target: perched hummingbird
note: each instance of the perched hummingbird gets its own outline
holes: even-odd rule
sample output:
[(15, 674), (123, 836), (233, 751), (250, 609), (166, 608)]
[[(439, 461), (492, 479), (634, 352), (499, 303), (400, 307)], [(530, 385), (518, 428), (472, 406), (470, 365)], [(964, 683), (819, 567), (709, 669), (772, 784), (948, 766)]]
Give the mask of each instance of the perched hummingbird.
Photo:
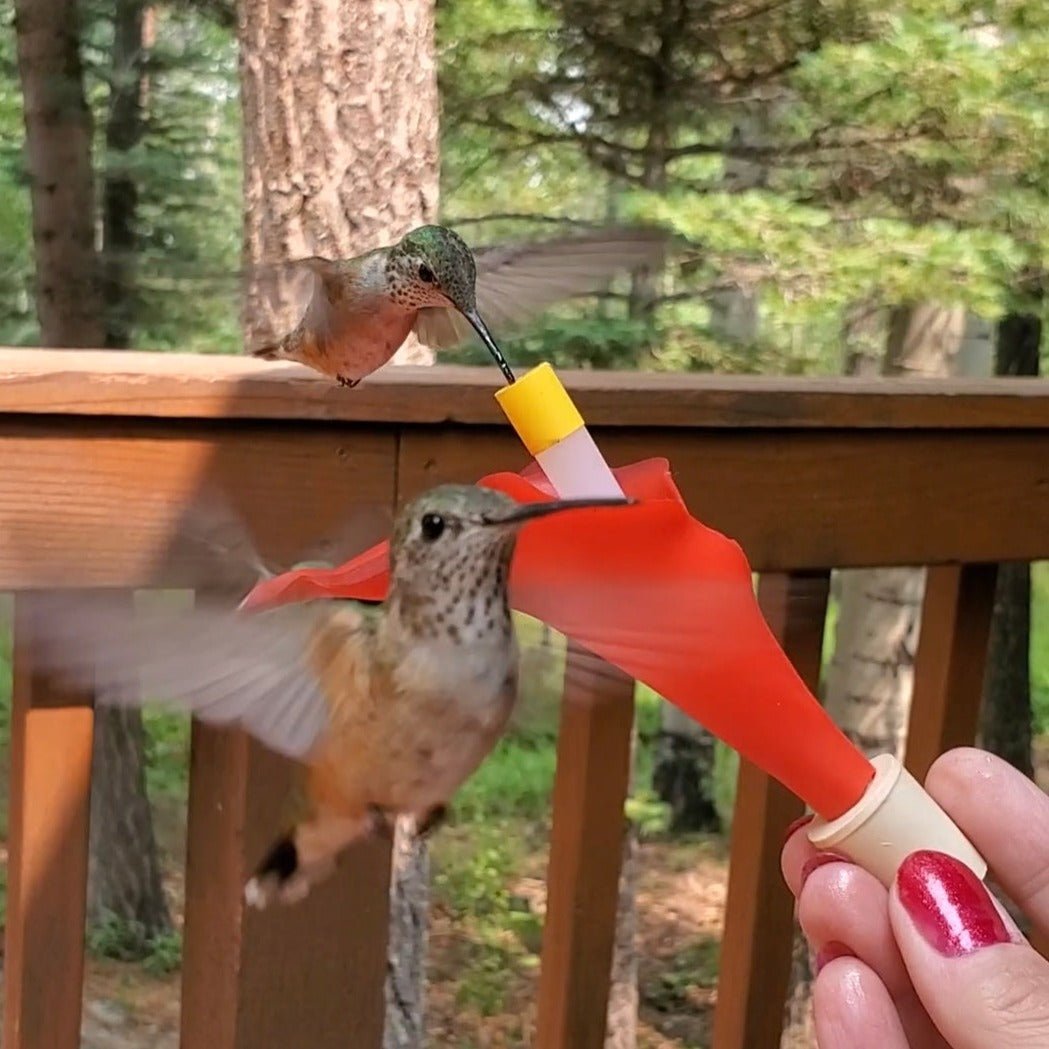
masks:
[(290, 265), (307, 270), (312, 277), (308, 304), (296, 327), (280, 340), (252, 351), (255, 357), (301, 362), (351, 388), (389, 360), (413, 330), (421, 343), (438, 350), (455, 347), (476, 332), (509, 382), (514, 375), (489, 331), (486, 320), (502, 328), (518, 325), (559, 300), (598, 289), (618, 271), (656, 265), (665, 251), (666, 236), (651, 229), (616, 228), (543, 242), (472, 251), (458, 234), (444, 226), (430, 225), (411, 230), (398, 243), (346, 260), (304, 259)]
[(257, 613), (241, 613), (199, 600), (192, 610), (154, 607), (131, 615), (126, 603), (107, 604), (97, 596), (42, 611), (29, 624), (42, 666), (78, 685), (97, 688), (101, 702), (135, 706), (153, 698), (180, 707), (205, 722), (240, 726), (273, 750), (302, 762), (306, 772), (306, 807), (289, 831), (277, 839), (245, 887), (246, 902), (257, 907), (298, 901), (333, 870), (346, 847), (365, 836), (389, 831), (393, 818), (408, 814), (423, 835), (440, 822), (454, 793), (483, 761), (508, 725), (517, 697), (518, 651), (508, 600), (508, 578), (517, 535), (524, 524), (552, 513), (628, 503), (626, 499), (589, 499), (520, 504), (501, 492), (482, 487), (444, 484), (416, 498), (397, 515), (390, 542), (390, 586), (385, 602), (373, 605), (338, 600), (302, 602)]

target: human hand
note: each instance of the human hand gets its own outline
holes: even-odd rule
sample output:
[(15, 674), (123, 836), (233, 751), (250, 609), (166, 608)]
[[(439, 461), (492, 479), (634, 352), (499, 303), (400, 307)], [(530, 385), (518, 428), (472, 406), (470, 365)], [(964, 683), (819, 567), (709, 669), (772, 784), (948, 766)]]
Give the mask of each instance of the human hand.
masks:
[[(1032, 1049), (1049, 1046), (1049, 963), (1031, 947), (1009, 915), (965, 866), (939, 852), (917, 852), (906, 858), (890, 891), (863, 869), (832, 853), (817, 853), (798, 824), (789, 835), (781, 855), (782, 872), (797, 901), (798, 921), (818, 957), (813, 996), (819, 1049)], [(924, 786), (990, 864), (999, 885), (1039, 930), (1049, 934), (1049, 798), (1033, 783), (998, 758), (970, 747), (945, 753), (931, 768)]]

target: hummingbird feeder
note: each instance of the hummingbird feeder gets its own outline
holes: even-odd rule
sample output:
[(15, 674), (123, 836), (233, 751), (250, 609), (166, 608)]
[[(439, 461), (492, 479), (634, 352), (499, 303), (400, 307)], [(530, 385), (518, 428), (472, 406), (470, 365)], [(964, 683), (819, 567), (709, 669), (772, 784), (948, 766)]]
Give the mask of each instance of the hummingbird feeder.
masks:
[[(637, 502), (628, 509), (589, 510), (589, 529), (558, 516), (537, 520), (522, 531), (510, 574), (512, 607), (550, 625), (590, 652), (652, 688), (801, 798), (817, 814), (808, 835), (819, 848), (835, 848), (890, 885), (900, 861), (913, 850), (933, 847), (953, 855), (983, 877), (987, 865), (946, 814), (892, 755), (881, 755), (872, 762), (848, 740), (804, 684), (770, 630), (757, 604), (748, 561), (739, 545), (690, 515), (665, 459), (651, 459), (610, 470), (554, 369), (544, 363), (496, 393), (496, 399), (536, 462), (521, 473), (492, 473), (477, 483), (506, 492), (520, 502), (625, 495)], [(336, 569), (301, 568), (261, 582), (246, 598), (241, 608), (258, 609), (313, 598), (380, 600), (386, 595), (388, 544), (381, 543)]]

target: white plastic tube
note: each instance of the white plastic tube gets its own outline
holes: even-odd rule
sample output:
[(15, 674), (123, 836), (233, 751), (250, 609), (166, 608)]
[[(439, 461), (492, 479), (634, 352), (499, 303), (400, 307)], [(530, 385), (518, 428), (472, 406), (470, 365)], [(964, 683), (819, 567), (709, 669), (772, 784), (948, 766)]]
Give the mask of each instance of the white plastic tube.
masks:
[(544, 362), (510, 386), (499, 389), (496, 398), (515, 430), (546, 476), (560, 498), (598, 498), (621, 497), (624, 493), (586, 427), (582, 418), (551, 366)]

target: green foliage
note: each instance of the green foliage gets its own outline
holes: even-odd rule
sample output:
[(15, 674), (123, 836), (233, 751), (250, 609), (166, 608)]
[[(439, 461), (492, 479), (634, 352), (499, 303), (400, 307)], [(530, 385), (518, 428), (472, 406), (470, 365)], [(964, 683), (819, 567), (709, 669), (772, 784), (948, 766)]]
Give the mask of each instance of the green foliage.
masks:
[(717, 983), (720, 949), (720, 940), (708, 937), (701, 937), (678, 952), (674, 957), (671, 965), (660, 973), (658, 979), (643, 988), (642, 993), (646, 1004), (662, 1011), (670, 1012), (687, 1005), (695, 989), (714, 987)]
[(173, 713), (166, 709), (149, 707), (143, 711), (143, 721), (146, 732), (147, 787), (151, 798), (166, 797), (182, 799), (187, 798), (188, 784), (189, 750), (191, 721), (187, 715)]
[(145, 970), (154, 975), (161, 976), (178, 970), (181, 964), (181, 936), (174, 931), (151, 937), (140, 923), (108, 913), (99, 922), (89, 926), (86, 939), (88, 950), (96, 956), (124, 962), (141, 962)]
[(1034, 730), (1037, 734), (1049, 733), (1049, 562), (1041, 562), (1032, 566), (1032, 602), (1030, 656), (1031, 662), (1031, 683)]

